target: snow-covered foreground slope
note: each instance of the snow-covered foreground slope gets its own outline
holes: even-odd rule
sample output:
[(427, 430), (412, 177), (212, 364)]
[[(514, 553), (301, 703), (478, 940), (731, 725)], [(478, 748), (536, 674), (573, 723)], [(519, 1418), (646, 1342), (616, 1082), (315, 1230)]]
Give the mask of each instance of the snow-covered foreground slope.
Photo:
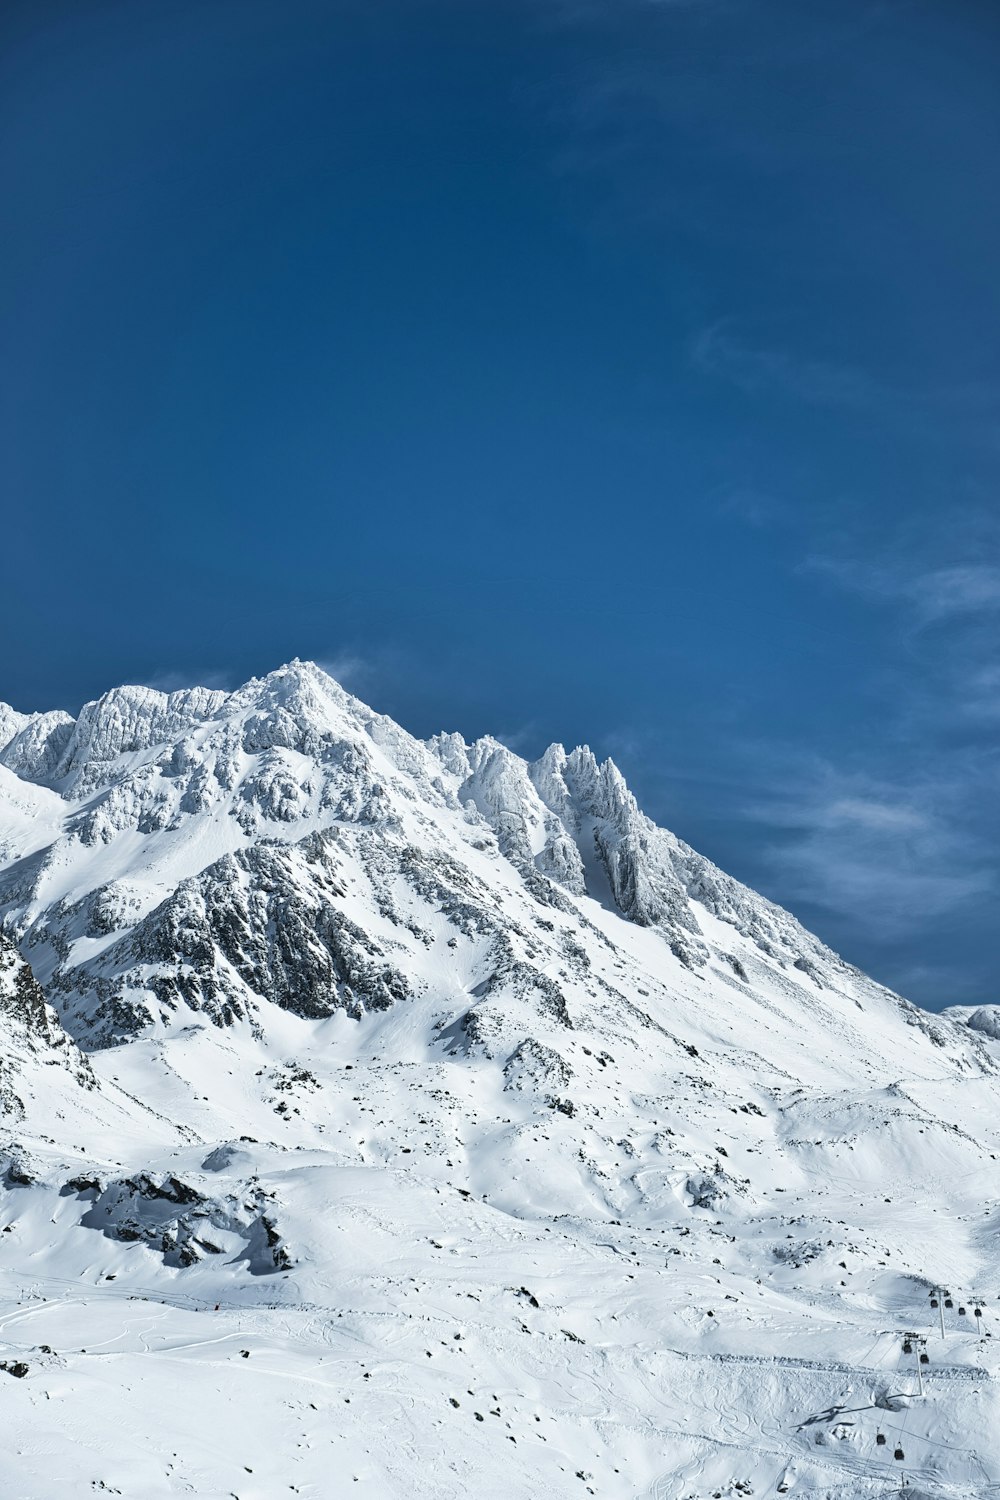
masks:
[[(930, 1017), (848, 967), (793, 920), (644, 819), (614, 766), (557, 746), (529, 765), (494, 741), (415, 740), (307, 664), (295, 663), (232, 694), (120, 688), (72, 719), (0, 712), (0, 802), (0, 1093), (5, 1111), (0, 1206), (0, 1389), (9, 1413), (0, 1465), (4, 1495), (393, 1496), (884, 1496), (979, 1496), (1000, 1493), (997, 1156), (1000, 1043), (981, 1013)], [(929, 1295), (940, 1283), (955, 1305), (933, 1310)]]

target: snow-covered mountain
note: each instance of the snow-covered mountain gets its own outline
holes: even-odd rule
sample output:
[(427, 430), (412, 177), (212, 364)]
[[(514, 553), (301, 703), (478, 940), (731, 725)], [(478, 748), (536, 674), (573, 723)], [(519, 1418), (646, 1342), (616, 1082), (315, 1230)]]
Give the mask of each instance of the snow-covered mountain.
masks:
[[(987, 1496), (1000, 1481), (992, 1326), (997, 1303), (996, 1186), (1000, 1045), (988, 1011), (932, 1017), (860, 974), (778, 909), (645, 818), (615, 765), (555, 745), (530, 764), (493, 739), (418, 741), (307, 663), (295, 662), (232, 693), (118, 687), (71, 717), (0, 710), (0, 1077), (7, 1139), (0, 1250), (3, 1337), (28, 1372), (7, 1392), (20, 1417), (20, 1450), (7, 1456), (13, 1494), (49, 1497), (85, 1464), (86, 1485), (128, 1495), (598, 1495), (676, 1497), (748, 1494), (885, 1495), (908, 1473), (913, 1494)], [(929, 1292), (941, 1282), (956, 1292), (942, 1339)], [(926, 1369), (900, 1335), (938, 1332)]]

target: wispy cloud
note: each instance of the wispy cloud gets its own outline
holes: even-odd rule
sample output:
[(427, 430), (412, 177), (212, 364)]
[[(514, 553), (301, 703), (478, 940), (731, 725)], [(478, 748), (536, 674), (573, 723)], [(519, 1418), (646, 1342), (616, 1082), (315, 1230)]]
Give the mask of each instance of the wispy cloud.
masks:
[(920, 935), (924, 926), (994, 894), (1000, 883), (1000, 750), (993, 727), (1000, 716), (1000, 656), (997, 624), (1000, 611), (1000, 549), (995, 525), (989, 514), (959, 513), (926, 528), (916, 523), (882, 541), (881, 556), (874, 551), (871, 532), (841, 533), (804, 565), (837, 586), (881, 606), (890, 624), (866, 688), (880, 704), (877, 732), (838, 765), (774, 753), (775, 791), (747, 811), (772, 833), (764, 855), (775, 880), (802, 900), (843, 917), (887, 942)]
[(965, 675), (963, 696), (968, 715), (990, 721), (1000, 720), (1000, 666), (992, 661), (985, 665), (973, 664)]
[(843, 587), (871, 598), (907, 606), (912, 623), (930, 624), (956, 617), (990, 614), (1000, 609), (1000, 564), (987, 560), (928, 566), (919, 559), (878, 562), (855, 556), (815, 553), (804, 559), (804, 567), (823, 574)]
[(917, 768), (905, 786), (876, 782), (863, 773), (847, 773), (827, 764), (802, 762), (797, 775), (782, 777), (786, 785), (746, 811), (773, 833), (765, 849), (765, 863), (782, 885), (797, 892), (799, 900), (829, 911), (889, 940), (916, 933), (922, 925), (996, 889), (995, 852), (991, 842), (970, 826), (963, 807), (964, 788), (954, 766), (936, 777), (927, 767)]
[[(865, 552), (861, 539), (841, 538), (803, 560), (802, 568), (880, 608), (891, 622), (892, 636), (883, 638), (886, 681), (890, 684), (893, 719), (912, 734), (920, 734), (929, 748), (954, 734), (961, 723), (994, 723), (1000, 713), (1000, 533), (991, 516), (982, 514), (950, 517), (947, 523), (896, 541), (894, 551), (880, 557)], [(898, 654), (898, 667), (894, 674), (891, 663), (893, 640)], [(991, 748), (1000, 761), (1000, 745)]]
[(857, 365), (774, 344), (756, 342), (740, 333), (733, 319), (722, 319), (697, 332), (691, 341), (690, 356), (693, 367), (708, 377), (728, 382), (750, 396), (775, 396), (821, 408), (839, 409), (902, 424), (926, 437), (960, 431), (967, 440), (996, 449), (1000, 432), (1000, 386), (987, 382), (962, 382), (921, 385), (896, 382)]
[(370, 686), (377, 677), (377, 672), (371, 661), (352, 651), (343, 651), (317, 659), (316, 664), (342, 687), (351, 692)]
[(913, 580), (908, 593), (915, 607), (925, 620), (934, 621), (958, 614), (972, 614), (1000, 610), (1000, 567), (985, 562), (937, 569), (924, 574)]
[(945, 868), (910, 866), (872, 844), (836, 843), (818, 837), (791, 847), (770, 849), (768, 861), (777, 876), (796, 893), (796, 900), (850, 919), (855, 930), (893, 942), (918, 933), (928, 922), (941, 918), (973, 898), (985, 896), (996, 889), (996, 880), (988, 868), (964, 875)]
[(826, 807), (825, 825), (834, 828), (855, 825), (872, 831), (911, 832), (928, 829), (928, 817), (917, 809), (870, 797), (848, 796), (832, 802)]
[(691, 354), (695, 366), (703, 372), (729, 381), (748, 393), (777, 391), (803, 401), (820, 405), (846, 406), (862, 410), (882, 409), (897, 410), (908, 404), (912, 395), (874, 377), (861, 368), (799, 354), (789, 350), (755, 345), (740, 338), (725, 320), (700, 331), (693, 340)]

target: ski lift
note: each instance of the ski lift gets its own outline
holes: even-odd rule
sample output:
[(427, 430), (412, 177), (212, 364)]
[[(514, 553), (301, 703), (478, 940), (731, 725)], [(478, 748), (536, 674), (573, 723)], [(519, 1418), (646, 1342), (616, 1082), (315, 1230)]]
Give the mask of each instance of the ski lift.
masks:
[(958, 1310), (959, 1316), (966, 1316), (966, 1308), (963, 1306), (959, 1306)]
[(929, 1363), (929, 1356), (926, 1351), (922, 1351), (919, 1357), (920, 1363), (925, 1365)]
[(954, 1307), (954, 1303), (952, 1298), (949, 1295), (945, 1300), (945, 1308), (950, 1309)]
[(977, 1318), (982, 1318), (983, 1315), (982, 1308), (977, 1306), (974, 1310), (974, 1316)]
[(881, 1432), (877, 1432), (876, 1437), (876, 1444), (880, 1447), (886, 1445), (886, 1436)]
[(894, 1459), (897, 1461), (904, 1461), (904, 1453), (901, 1447), (897, 1447), (894, 1452)]
[(939, 1301), (937, 1297), (932, 1296), (930, 1299), (930, 1304), (933, 1309), (938, 1309), (939, 1305)]
[(910, 1337), (905, 1337), (903, 1343), (902, 1348), (904, 1353), (912, 1353), (912, 1343)]

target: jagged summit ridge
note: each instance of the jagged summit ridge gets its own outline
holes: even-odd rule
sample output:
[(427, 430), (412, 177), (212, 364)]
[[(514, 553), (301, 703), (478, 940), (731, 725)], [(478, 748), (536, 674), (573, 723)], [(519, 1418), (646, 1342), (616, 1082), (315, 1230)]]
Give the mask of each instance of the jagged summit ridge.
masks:
[[(118, 1041), (148, 1027), (171, 1027), (193, 1010), (220, 1024), (264, 1025), (272, 1008), (304, 1016), (357, 1015), (438, 990), (439, 952), (454, 953), (472, 999), (472, 1034), (509, 1029), (496, 999), (503, 988), (568, 1020), (571, 1008), (553, 974), (575, 929), (613, 920), (651, 930), (662, 943), (647, 959), (697, 972), (718, 965), (740, 984), (760, 961), (784, 975), (809, 1006), (821, 990), (842, 988), (853, 972), (786, 913), (730, 878), (642, 813), (617, 766), (584, 747), (553, 745), (531, 763), (489, 736), (470, 743), (452, 732), (421, 741), (353, 696), (315, 664), (296, 660), (235, 690), (119, 688), (86, 705), (78, 716), (4, 714), (11, 736), (0, 757), (27, 797), (42, 797), (45, 812), (29, 842), (14, 824), (0, 872), (0, 912), (74, 1035), (91, 1046)], [(539, 908), (558, 913), (561, 931), (538, 934)], [(602, 940), (612, 946), (622, 938), (613, 921)], [(735, 958), (727, 932), (751, 949)]]

